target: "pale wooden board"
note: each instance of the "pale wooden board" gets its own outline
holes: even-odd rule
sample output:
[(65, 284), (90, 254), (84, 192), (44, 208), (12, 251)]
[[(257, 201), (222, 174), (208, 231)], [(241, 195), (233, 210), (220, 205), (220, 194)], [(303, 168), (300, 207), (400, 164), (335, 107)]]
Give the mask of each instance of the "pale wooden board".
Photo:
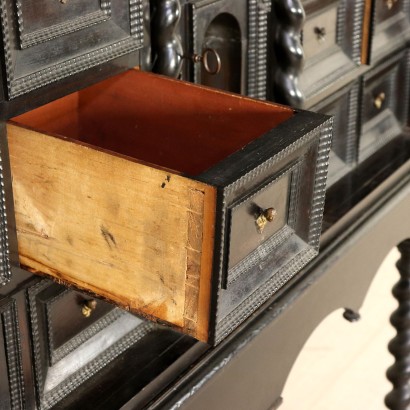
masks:
[(81, 145), (8, 124), (8, 132), (20, 258), (22, 264), (34, 270), (48, 274), (89, 290), (136, 312), (168, 322), (203, 340), (207, 339), (208, 327), (215, 207), (215, 189), (202, 183)]

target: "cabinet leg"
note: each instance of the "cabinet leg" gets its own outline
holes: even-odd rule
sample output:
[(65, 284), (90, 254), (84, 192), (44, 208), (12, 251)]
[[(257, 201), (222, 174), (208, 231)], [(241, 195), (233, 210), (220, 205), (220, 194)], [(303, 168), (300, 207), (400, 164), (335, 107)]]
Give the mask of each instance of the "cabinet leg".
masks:
[(390, 320), (393, 327), (397, 330), (397, 334), (390, 342), (388, 348), (390, 352), (395, 358), (395, 363), (388, 369), (386, 374), (388, 379), (393, 385), (393, 389), (385, 398), (386, 407), (392, 410), (401, 410), (410, 409), (410, 238), (400, 244), (398, 247), (401, 257), (396, 265), (400, 274), (400, 279), (393, 289), (393, 294), (399, 303), (399, 307), (392, 314)]

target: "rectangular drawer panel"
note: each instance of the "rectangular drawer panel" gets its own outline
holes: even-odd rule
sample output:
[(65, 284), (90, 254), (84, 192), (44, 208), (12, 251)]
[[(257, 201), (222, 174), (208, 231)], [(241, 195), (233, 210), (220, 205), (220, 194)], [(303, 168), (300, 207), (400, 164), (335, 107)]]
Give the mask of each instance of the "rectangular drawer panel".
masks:
[(61, 400), (115, 358), (154, 329), (155, 325), (143, 321), (102, 301), (98, 300), (90, 315), (86, 316), (82, 310), (83, 303), (92, 299), (88, 296), (71, 290), (47, 280), (41, 280), (27, 289), (30, 321), (33, 344), (33, 358), (37, 405), (39, 409), (46, 410), (53, 407)]
[(371, 54), (371, 61), (373, 65), (389, 54), (404, 47), (410, 36), (410, 0), (378, 0), (374, 2), (374, 33), (372, 41)]
[(5, 78), (4, 85), (7, 98), (11, 99), (34, 90), (130, 53), (136, 53), (143, 45), (143, 14), (146, 0), (43, 0), (39, 1), (29, 0), (1, 0), (2, 9), (1, 22), (3, 33), (4, 63)]
[[(300, 266), (292, 266), (302, 250), (312, 257), (317, 253), (331, 131), (326, 117), (229, 94), (136, 71), (130, 71), (16, 118), (8, 127), (19, 244), (20, 262), (33, 271), (42, 272), (92, 292), (151, 319), (160, 320), (205, 341), (211, 341), (215, 332), (212, 323), (217, 309), (227, 315), (275, 273), (280, 276), (280, 269), (286, 269), (286, 278), (292, 277)], [(268, 255), (256, 252), (287, 224), (292, 231), (277, 244), (278, 264), (256, 276), (249, 265), (241, 266), (248, 289), (233, 300), (233, 289), (227, 288), (231, 269), (251, 257), (261, 266)], [(256, 200), (260, 207), (275, 208), (276, 216), (261, 229), (256, 224), (262, 215), (249, 215), (238, 203)], [(243, 226), (247, 226), (250, 243), (244, 247), (236, 231)], [(213, 293), (217, 287), (224, 291), (214, 299)]]
[(313, 0), (307, 0), (302, 3), (306, 11), (306, 18), (302, 31), (302, 43), (304, 55), (304, 65), (300, 75), (299, 87), (304, 96), (304, 106), (310, 109), (321, 100), (320, 93), (342, 81), (346, 84), (354, 77), (354, 73), (358, 70), (362, 59), (362, 38), (365, 29), (363, 25), (365, 8), (364, 0), (353, 1), (343, 0), (334, 1), (330, 0), (323, 1)]
[(359, 147), (359, 161), (362, 162), (388, 142), (402, 133), (403, 128), (406, 124), (408, 114), (409, 100), (408, 91), (410, 84), (410, 54), (408, 50), (399, 53), (388, 62), (380, 65), (364, 76), (362, 88), (362, 98), (361, 133)]
[(311, 110), (335, 117), (334, 118), (332, 145), (329, 162), (328, 188), (356, 166), (358, 157), (359, 125), (358, 120), (360, 88), (360, 81), (355, 81), (336, 94), (323, 101)]

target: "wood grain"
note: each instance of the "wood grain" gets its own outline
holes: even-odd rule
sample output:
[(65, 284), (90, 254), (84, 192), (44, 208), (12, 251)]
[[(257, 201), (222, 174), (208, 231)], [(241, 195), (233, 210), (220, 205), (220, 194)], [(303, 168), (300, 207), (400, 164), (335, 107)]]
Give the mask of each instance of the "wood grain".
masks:
[(9, 123), (8, 129), (20, 262), (29, 268), (90, 291), (142, 315), (169, 323), (202, 340), (207, 340), (208, 330), (215, 204), (215, 189), (204, 184), (158, 169), (97, 150), (66, 138), (53, 137)]

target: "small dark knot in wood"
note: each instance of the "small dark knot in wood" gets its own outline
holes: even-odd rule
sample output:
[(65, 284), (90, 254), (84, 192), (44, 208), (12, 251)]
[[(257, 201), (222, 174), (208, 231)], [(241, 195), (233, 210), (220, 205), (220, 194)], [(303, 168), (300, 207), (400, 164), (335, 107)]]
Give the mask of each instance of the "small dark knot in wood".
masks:
[(387, 378), (393, 385), (393, 390), (386, 396), (385, 401), (387, 408), (394, 410), (401, 410), (410, 409), (410, 240), (406, 240), (397, 247), (402, 255), (396, 265), (400, 274), (400, 279), (393, 289), (393, 294), (399, 303), (399, 307), (393, 313), (390, 320), (393, 327), (397, 330), (397, 334), (390, 342), (388, 347), (390, 352), (395, 357), (395, 362), (387, 371)]

